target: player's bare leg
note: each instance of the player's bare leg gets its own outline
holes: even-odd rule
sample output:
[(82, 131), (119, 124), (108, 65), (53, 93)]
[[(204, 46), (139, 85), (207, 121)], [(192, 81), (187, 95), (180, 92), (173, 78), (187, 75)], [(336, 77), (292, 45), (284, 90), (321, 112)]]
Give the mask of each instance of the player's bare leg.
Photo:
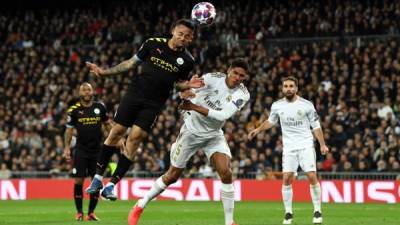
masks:
[(126, 127), (117, 123), (113, 125), (113, 126), (109, 134), (104, 143), (97, 162), (96, 169), (96, 173), (90, 185), (85, 191), (90, 194), (94, 194), (102, 189), (103, 187), (102, 179), (107, 166), (113, 154), (118, 151), (117, 145), (120, 140), (126, 133), (127, 127)]
[(308, 172), (306, 174), (310, 183), (310, 192), (314, 208), (313, 223), (316, 224), (320, 224), (322, 223), (321, 204), (321, 196), (320, 198), (321, 191), (316, 172), (312, 171)]
[(128, 224), (131, 225), (135, 225), (137, 224), (144, 209), (149, 202), (160, 194), (170, 185), (174, 183), (179, 179), (182, 174), (184, 169), (183, 168), (179, 168), (172, 166), (171, 165), (167, 172), (156, 180), (151, 188), (142, 199), (140, 199), (132, 209), (129, 214), (128, 219)]
[(83, 203), (83, 192), (82, 188), (84, 179), (83, 177), (78, 177), (74, 179), (74, 200), (77, 212), (75, 216), (75, 219), (78, 221), (83, 221), (84, 216), (83, 215), (82, 205)]
[(225, 218), (225, 225), (234, 225), (233, 217), (234, 209), (234, 188), (232, 180), (232, 172), (230, 166), (230, 157), (223, 153), (215, 152), (211, 157), (211, 161), (215, 168), (220, 178), (222, 183), (221, 190), (221, 200), (223, 205)]
[(143, 129), (136, 125), (133, 125), (131, 130), (126, 141), (126, 151), (121, 156), (118, 162), (117, 167), (111, 178), (110, 182), (106, 186), (101, 193), (101, 196), (105, 198), (113, 201), (117, 199), (117, 197), (114, 192), (114, 187), (124, 176), (131, 166), (135, 156), (135, 154), (144, 137), (148, 134)]
[(283, 178), (282, 193), (282, 197), (285, 209), (285, 216), (283, 222), (283, 224), (291, 224), (293, 219), (292, 204), (293, 195), (292, 184), (294, 177), (294, 172), (283, 172)]

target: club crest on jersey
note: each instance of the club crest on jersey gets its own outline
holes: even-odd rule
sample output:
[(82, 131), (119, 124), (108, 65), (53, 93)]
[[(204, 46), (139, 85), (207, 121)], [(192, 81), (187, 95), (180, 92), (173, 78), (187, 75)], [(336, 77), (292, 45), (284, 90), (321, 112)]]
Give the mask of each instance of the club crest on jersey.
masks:
[(234, 100), (233, 103), (237, 106), (235, 107), (240, 108), (244, 101), (241, 99), (239, 99), (235, 102)]
[(72, 119), (68, 114), (67, 118), (67, 122), (71, 122)]
[(304, 114), (303, 110), (299, 109), (297, 112), (298, 116), (302, 117)]
[(218, 90), (215, 90), (214, 93), (217, 94), (218, 94)]
[(94, 111), (95, 114), (100, 114), (100, 110), (97, 108), (95, 108)]
[(176, 60), (179, 65), (182, 65), (184, 62), (183, 58), (179, 57), (180, 58), (176, 58), (178, 59)]
[(232, 100), (232, 96), (230, 95), (225, 99), (229, 102)]

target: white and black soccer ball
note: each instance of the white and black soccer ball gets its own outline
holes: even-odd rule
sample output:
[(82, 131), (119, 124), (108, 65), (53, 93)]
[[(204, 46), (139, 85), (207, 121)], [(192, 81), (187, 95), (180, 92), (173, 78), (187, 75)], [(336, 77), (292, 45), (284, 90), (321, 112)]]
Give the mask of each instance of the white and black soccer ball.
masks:
[(199, 2), (201, 3), (197, 3), (192, 9), (191, 16), (192, 20), (196, 21), (198, 24), (203, 25), (211, 25), (214, 21), (216, 16), (216, 12), (215, 8), (212, 3), (206, 2)]

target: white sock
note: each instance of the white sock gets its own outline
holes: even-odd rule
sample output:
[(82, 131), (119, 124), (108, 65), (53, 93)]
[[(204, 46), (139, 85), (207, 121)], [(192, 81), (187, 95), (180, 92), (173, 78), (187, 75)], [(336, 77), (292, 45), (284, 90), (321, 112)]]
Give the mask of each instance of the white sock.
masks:
[(103, 176), (96, 174), (95, 174), (94, 178), (95, 178), (101, 181), (103, 180)]
[(321, 199), (320, 195), (321, 193), (320, 184), (318, 183), (314, 185), (310, 185), (310, 192), (314, 208), (314, 212), (318, 211), (321, 212)]
[(283, 185), (282, 188), (282, 196), (285, 209), (285, 213), (292, 213), (292, 202), (293, 194), (292, 185), (288, 185), (288, 186)]
[(223, 205), (225, 218), (225, 225), (231, 225), (233, 222), (234, 202), (234, 187), (232, 183), (230, 184), (226, 184), (222, 183), (221, 190), (221, 200)]
[(162, 180), (162, 176), (161, 176), (154, 182), (152, 187), (151, 188), (146, 194), (143, 198), (138, 201), (138, 206), (142, 208), (146, 208), (145, 207), (149, 201), (150, 201), (160, 194), (161, 193), (167, 188), (167, 186)]

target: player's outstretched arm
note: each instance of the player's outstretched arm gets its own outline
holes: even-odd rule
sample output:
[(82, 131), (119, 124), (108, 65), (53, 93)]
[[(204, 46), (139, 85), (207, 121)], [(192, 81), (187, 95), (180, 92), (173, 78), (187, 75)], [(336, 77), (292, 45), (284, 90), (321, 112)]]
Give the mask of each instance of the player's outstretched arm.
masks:
[(313, 132), (318, 141), (320, 145), (321, 154), (324, 155), (328, 152), (329, 152), (329, 148), (327, 147), (325, 142), (323, 133), (321, 128), (317, 128), (313, 130)]
[(117, 65), (108, 69), (102, 69), (95, 64), (94, 63), (86, 62), (87, 67), (89, 68), (91, 73), (95, 74), (95, 75), (100, 77), (103, 76), (119, 74), (127, 71), (133, 68), (137, 63), (137, 60), (134, 55), (133, 57), (129, 59), (124, 61)]
[(193, 88), (199, 88), (205, 86), (203, 78), (199, 77), (197, 74), (191, 77), (190, 81), (184, 81), (176, 82), (175, 87), (177, 90), (182, 92), (183, 91)]
[(265, 120), (260, 126), (251, 131), (248, 135), (248, 139), (251, 140), (259, 133), (263, 131), (267, 130), (273, 127), (274, 126), (269, 120)]

